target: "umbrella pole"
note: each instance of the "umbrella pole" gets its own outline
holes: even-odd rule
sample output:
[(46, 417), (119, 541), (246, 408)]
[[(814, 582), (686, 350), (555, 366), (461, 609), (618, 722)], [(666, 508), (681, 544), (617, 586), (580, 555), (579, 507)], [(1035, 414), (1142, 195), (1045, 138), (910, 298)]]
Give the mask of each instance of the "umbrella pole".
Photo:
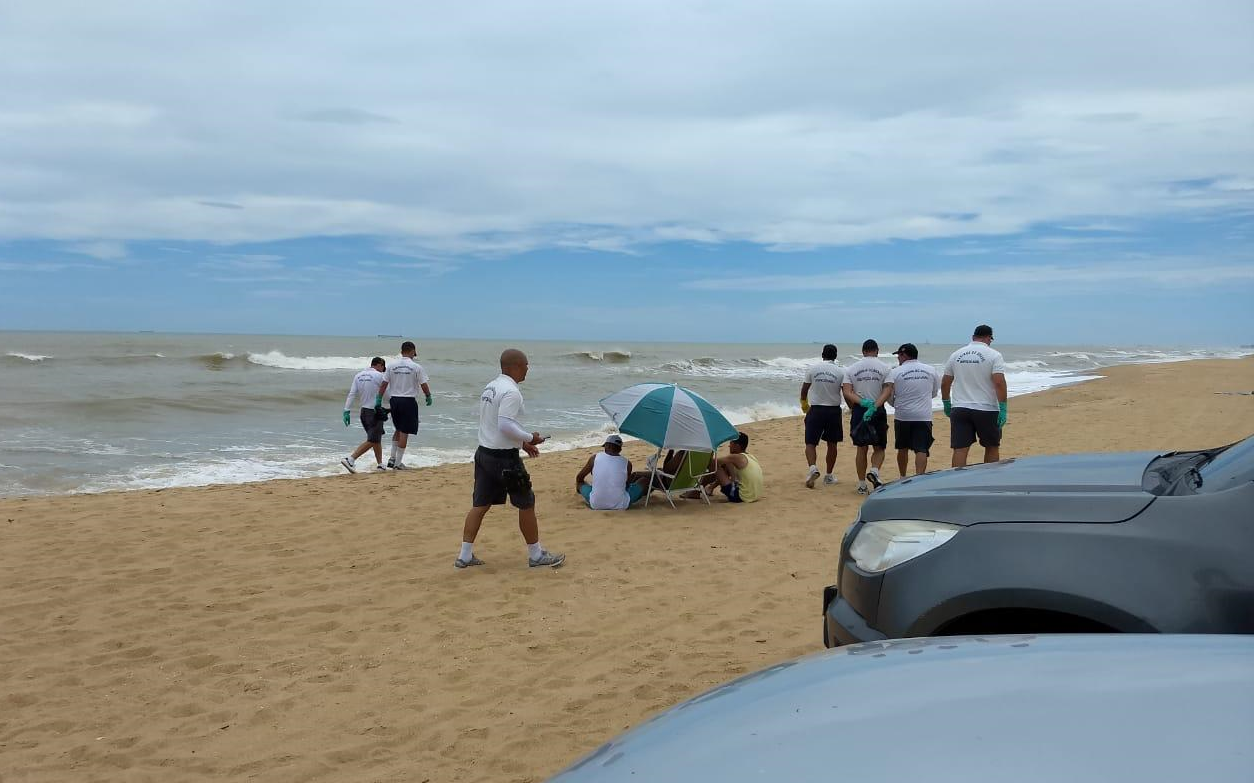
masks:
[(645, 502), (644, 507), (647, 508), (650, 500), (657, 472), (658, 463), (660, 460), (662, 450), (660, 446), (654, 456), (653, 464), (650, 471), (649, 483), (645, 495)]

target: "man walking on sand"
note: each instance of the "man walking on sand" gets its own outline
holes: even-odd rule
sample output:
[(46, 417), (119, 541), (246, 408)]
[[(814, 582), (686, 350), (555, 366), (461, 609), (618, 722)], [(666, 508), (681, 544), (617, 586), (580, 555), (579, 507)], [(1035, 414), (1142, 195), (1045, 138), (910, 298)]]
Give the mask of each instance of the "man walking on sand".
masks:
[(478, 447), (474, 459), (474, 483), (472, 507), (465, 517), (462, 545), (455, 563), (455, 568), (462, 569), (485, 564), (473, 552), (473, 545), (483, 520), (491, 506), (505, 503), (507, 497), (518, 510), (519, 529), (527, 545), (529, 567), (560, 567), (565, 561), (564, 554), (546, 551), (540, 543), (534, 496), (529, 475), (518, 452), (520, 448), (533, 458), (539, 455), (538, 446), (546, 440), (539, 432), (527, 432), (518, 421), (526, 409), (518, 385), (525, 380), (529, 367), (526, 355), (518, 349), (507, 349), (500, 356), (501, 374), (486, 386), (480, 397)]
[(382, 358), (377, 356), (371, 359), (370, 367), (358, 373), (351, 384), (343, 410), (343, 422), (346, 427), (350, 425), (352, 405), (355, 399), (359, 406), (359, 420), (366, 433), (366, 439), (354, 451), (351, 455), (342, 459), (340, 464), (351, 473), (356, 473), (355, 460), (373, 448), (379, 472), (385, 469), (383, 463), (381, 442), (384, 431), (385, 416), (381, 407), (370, 407), (380, 398), (380, 389), (385, 380), (384, 371), (387, 365)]
[(417, 433), (420, 421), (416, 397), (419, 387), (423, 392), (426, 406), (432, 405), (433, 400), (428, 383), (429, 379), (423, 367), (414, 361), (417, 346), (409, 340), (401, 344), (401, 357), (393, 361), (385, 373), (385, 380), (376, 399), (376, 406), (381, 406), (383, 394), (390, 394), (394, 431), (391, 454), (386, 467), (398, 470), (408, 469), (403, 460), (409, 436)]
[[(862, 346), (862, 358), (846, 369), (842, 390), (844, 397), (850, 408), (850, 433), (859, 422), (867, 419), (865, 414), (870, 410), (875, 411), (869, 420), (875, 436), (873, 443), (866, 445), (856, 445), (857, 492), (861, 495), (869, 493), (867, 479), (876, 487), (880, 486), (879, 471), (885, 457), (888, 425), (886, 413), (882, 406), (876, 407), (876, 401), (883, 389), (884, 382), (890, 371), (889, 366), (878, 358), (879, 352), (878, 343), (873, 339), (866, 339)], [(871, 466), (868, 471), (868, 448), (872, 449), (870, 460)]]
[[(881, 409), (890, 399), (894, 407), (894, 439), (900, 476), (906, 478), (909, 452), (915, 452), (915, 475), (926, 473), (931, 446), (934, 442), (932, 401), (940, 390), (940, 378), (934, 367), (918, 361), (919, 351), (913, 343), (904, 343), (895, 352), (899, 365), (891, 370), (885, 381), (884, 387), (874, 404)], [(871, 479), (877, 488), (881, 484), (877, 474)]]
[(808, 466), (806, 488), (813, 488), (821, 475), (817, 464), (817, 446), (821, 440), (827, 443), (825, 458), (826, 473), (823, 477), (824, 484), (832, 485), (838, 483), (834, 473), (838, 445), (843, 439), (843, 430), (840, 410), (844, 375), (842, 369), (836, 365), (837, 347), (833, 344), (826, 344), (822, 350), (822, 360), (808, 367), (800, 392), (800, 401), (804, 416), (804, 433), (805, 453)]
[(975, 328), (970, 344), (954, 352), (946, 363), (941, 388), (944, 411), (951, 423), (952, 467), (962, 467), (967, 464), (969, 448), (977, 439), (984, 450), (984, 463), (998, 461), (1002, 430), (1007, 420), (1007, 389), (1003, 356), (991, 347), (994, 332), (989, 325), (980, 325)]

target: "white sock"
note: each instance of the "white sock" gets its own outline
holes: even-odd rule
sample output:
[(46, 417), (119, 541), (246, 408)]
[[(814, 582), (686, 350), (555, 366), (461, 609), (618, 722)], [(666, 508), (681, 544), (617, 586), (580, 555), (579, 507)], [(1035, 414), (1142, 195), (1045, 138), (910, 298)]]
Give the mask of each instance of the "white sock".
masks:
[(473, 543), (462, 542), (460, 552), (458, 558), (464, 562), (469, 562), (473, 556)]
[(811, 474), (814, 474), (819, 473), (819, 468), (818, 470), (817, 465), (810, 465), (809, 467), (809, 471), (807, 471)]
[(390, 454), (389, 461), (395, 463), (397, 453), (398, 445), (396, 441), (392, 441)]
[(871, 467), (867, 472), (868, 475), (874, 475), (878, 477), (879, 473), (879, 469), (876, 467)]
[(345, 459), (345, 461), (350, 465), (355, 465), (355, 461), (353, 457), (348, 455)]
[(528, 555), (531, 560), (537, 560), (543, 553), (543, 549), (540, 542), (538, 541), (533, 544), (528, 544)]
[(402, 464), (405, 451), (405, 448), (397, 448), (393, 451), (395, 464)]
[(834, 474), (832, 473), (827, 473), (826, 476), (827, 480), (828, 479), (834, 478)]

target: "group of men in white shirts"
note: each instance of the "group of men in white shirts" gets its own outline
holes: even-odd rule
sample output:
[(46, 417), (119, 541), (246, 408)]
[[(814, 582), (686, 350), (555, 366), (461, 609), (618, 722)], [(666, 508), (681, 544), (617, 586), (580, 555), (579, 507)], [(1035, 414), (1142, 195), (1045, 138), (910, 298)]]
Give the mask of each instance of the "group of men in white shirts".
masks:
[[(366, 433), (366, 439), (348, 456), (341, 460), (341, 465), (352, 474), (357, 471), (356, 460), (367, 452), (373, 450), (377, 462), (376, 471), (409, 469), (403, 461), (409, 435), (416, 435), (420, 422), (417, 395), (420, 389), (424, 395), (426, 407), (433, 404), (427, 372), (414, 360), (417, 354), (414, 342), (406, 341), (401, 344), (401, 355), (389, 366), (382, 357), (373, 357), (369, 368), (358, 373), (350, 386), (343, 410), (343, 422), (346, 427), (351, 425), (351, 411), (355, 399), (359, 407), (359, 420)], [(390, 457), (385, 468), (382, 453), (382, 437), (384, 433), (384, 424), (389, 416), (393, 419), (394, 430)]]
[[(509, 502), (517, 509), (519, 529), (526, 544), (529, 568), (562, 566), (566, 555), (545, 549), (541, 543), (531, 480), (518, 451), (534, 457), (547, 437), (524, 429), (520, 423), (525, 407), (519, 385), (525, 380), (530, 365), (523, 351), (508, 348), (500, 356), (500, 374), (486, 385), (479, 399), (478, 447), (474, 457), (474, 483), (471, 506), (464, 521), (462, 541), (453, 566), (459, 570), (485, 565), (474, 553), (473, 546), (483, 520), (492, 506)], [(417, 392), (423, 392), (426, 407), (433, 404), (428, 375), (416, 361), (416, 345), (409, 340), (401, 344), (401, 356), (389, 364), (381, 357), (373, 357), (369, 367), (355, 375), (344, 404), (343, 425), (350, 426), (354, 400), (360, 405), (359, 419), (367, 438), (340, 464), (351, 473), (357, 473), (356, 460), (373, 449), (379, 471), (408, 469), (403, 460), (409, 435), (416, 435), (420, 422)], [(382, 457), (383, 424), (390, 415), (394, 424), (391, 456), (385, 468)]]
[[(1002, 430), (1007, 420), (1007, 392), (1004, 361), (1000, 353), (992, 348), (993, 328), (983, 324), (975, 327), (970, 344), (953, 352), (940, 374), (933, 366), (919, 361), (918, 347), (906, 342), (893, 352), (899, 363), (894, 368), (879, 359), (879, 344), (871, 338), (862, 344), (862, 357), (847, 368), (836, 366), (837, 346), (824, 345), (822, 359), (807, 370), (799, 398), (805, 415), (806, 487), (814, 488), (821, 476), (824, 484), (836, 484), (835, 467), (838, 445), (844, 438), (841, 410), (842, 401), (850, 408), (850, 432), (856, 447), (857, 493), (866, 494), (884, 483), (880, 476), (888, 441), (887, 403), (894, 406), (894, 444), (900, 476), (907, 476), (910, 452), (915, 455), (915, 474), (925, 473), (933, 441), (932, 427), (933, 400), (940, 395), (945, 416), (949, 418), (953, 468), (966, 466), (970, 447), (977, 441), (984, 449), (984, 462), (998, 461)], [(826, 442), (825, 473), (821, 473), (816, 461), (819, 442)]]

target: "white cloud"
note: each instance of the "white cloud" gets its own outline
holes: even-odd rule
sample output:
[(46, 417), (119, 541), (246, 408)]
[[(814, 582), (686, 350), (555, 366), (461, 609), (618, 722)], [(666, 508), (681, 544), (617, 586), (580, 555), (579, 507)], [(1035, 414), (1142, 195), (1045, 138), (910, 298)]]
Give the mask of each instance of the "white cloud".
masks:
[(1013, 266), (982, 266), (926, 271), (897, 272), (887, 271), (843, 271), (839, 274), (744, 276), (701, 279), (685, 283), (684, 288), (712, 291), (787, 291), (900, 288), (904, 287), (947, 288), (1004, 288), (1018, 286), (1074, 285), (1118, 283), (1130, 287), (1148, 285), (1168, 287), (1203, 287), (1234, 283), (1254, 283), (1254, 259), (1222, 263), (1209, 263), (1192, 259), (1147, 258), (1142, 260), (1084, 265), (1048, 264)]
[(96, 241), (70, 244), (63, 248), (69, 252), (102, 260), (116, 260), (125, 258), (129, 255), (124, 243), (113, 241)]
[[(290, 8), (176, 0), (156, 6), (132, 0), (67, 8), (57, 3), (9, 0), (0, 29), (0, 77), (7, 89), (0, 120), (0, 237), (71, 241), (198, 240), (228, 243), (323, 235), (367, 234), (439, 258), (468, 253), (503, 255), (552, 246), (627, 251), (641, 242), (676, 240), (708, 244), (742, 239), (782, 250), (904, 239), (1011, 234), (1041, 221), (1114, 222), (1252, 206), (1254, 173), (1254, 5), (1217, 1), (1194, 4), (933, 2), (883, 4), (703, 2), (425, 4), (409, 7), (379, 2)], [(1180, 180), (1213, 183), (1193, 190), (1171, 187)]]

